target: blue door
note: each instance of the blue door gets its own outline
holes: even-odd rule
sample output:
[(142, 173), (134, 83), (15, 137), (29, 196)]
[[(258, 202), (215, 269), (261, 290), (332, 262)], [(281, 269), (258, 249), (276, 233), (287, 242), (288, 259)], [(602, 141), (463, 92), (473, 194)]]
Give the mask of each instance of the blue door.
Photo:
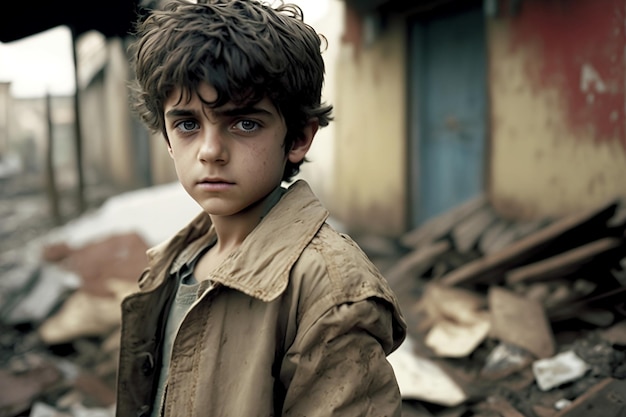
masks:
[(485, 24), (482, 8), (477, 7), (466, 10), (454, 10), (444, 15), (433, 16), (413, 23), (411, 27), (410, 56), (410, 77), (411, 81), (410, 104), (410, 174), (412, 226), (417, 226), (432, 217), (444, 212), (482, 192), (483, 188), (487, 114)]

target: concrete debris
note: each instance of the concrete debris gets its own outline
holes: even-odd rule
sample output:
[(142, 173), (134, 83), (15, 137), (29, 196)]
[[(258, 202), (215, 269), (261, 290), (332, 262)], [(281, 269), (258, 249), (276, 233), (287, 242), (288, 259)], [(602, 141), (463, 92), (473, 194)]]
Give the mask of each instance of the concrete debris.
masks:
[(478, 295), (466, 290), (432, 284), (426, 286), (426, 291), (423, 297), (423, 307), (427, 312), (426, 319), (432, 321), (432, 325), (425, 338), (425, 344), (437, 355), (441, 357), (465, 357), (471, 354), (479, 344), (483, 342), (490, 330), (491, 326), (490, 314), (486, 309), (485, 300)]
[[(2, 248), (10, 248), (0, 254), (0, 417), (36, 416), (110, 417), (114, 415), (116, 373), (119, 344), (120, 303), (123, 297), (136, 290), (137, 280), (147, 265), (146, 250), (177, 231), (201, 210), (185, 193), (178, 183), (118, 195), (107, 201), (101, 208), (93, 210), (62, 227), (52, 228), (28, 242), (3, 243)], [(6, 214), (12, 216), (15, 210), (7, 209)]]
[(481, 376), (485, 378), (494, 379), (499, 379), (521, 370), (531, 364), (534, 358), (532, 354), (517, 346), (504, 343), (499, 343), (496, 347), (491, 350), (485, 360), (484, 366), (481, 370)]
[(18, 291), (12, 294), (11, 300), (4, 304), (3, 310), (8, 310), (2, 317), (7, 324), (15, 325), (27, 323), (39, 323), (46, 319), (62, 302), (67, 295), (81, 287), (81, 278), (76, 274), (65, 270), (55, 265), (48, 265), (44, 264), (38, 270), (31, 274), (32, 280)]
[(492, 336), (499, 340), (522, 348), (540, 358), (552, 357), (555, 351), (555, 344), (554, 337), (543, 307), (539, 302), (517, 294), (507, 289), (497, 286), (492, 286), (489, 290), (489, 304), (493, 328)]
[(163, 241), (184, 226), (201, 211), (200, 206), (193, 200), (189, 196), (178, 182), (174, 182), (147, 188), (128, 192), (111, 197), (99, 208), (69, 222), (65, 225), (50, 232), (44, 238), (45, 244), (62, 243), (74, 248), (83, 247), (92, 242), (115, 235), (133, 233), (138, 233), (148, 246), (153, 246)]
[[(404, 251), (391, 266), (381, 262), (379, 266), (398, 294), (414, 343), (414, 355), (433, 358), (467, 395), (461, 415), (554, 417), (559, 411), (554, 406), (559, 399), (572, 401), (588, 392), (599, 378), (625, 379), (626, 324), (626, 201), (608, 201), (593, 208), (561, 218), (518, 222), (512, 219), (499, 218), (485, 197), (481, 196), (430, 220), (397, 240)], [(574, 352), (587, 366), (585, 371), (575, 379), (553, 385), (535, 376), (533, 370), (562, 352)], [(488, 332), (480, 333), (476, 324), (484, 311), (488, 314)], [(437, 417), (444, 415), (444, 410), (430, 411)]]
[(572, 351), (567, 351), (550, 358), (541, 359), (533, 362), (532, 367), (538, 386), (541, 390), (546, 391), (559, 386), (565, 383), (570, 382), (582, 377), (589, 369), (589, 365), (580, 358)]
[(389, 356), (389, 361), (394, 368), (401, 393), (403, 398), (424, 400), (430, 403), (453, 407), (462, 403), (468, 398), (461, 387), (438, 365), (432, 360), (415, 355), (412, 342), (409, 337), (399, 348)]
[(132, 293), (136, 288), (131, 284), (120, 280), (112, 279), (106, 282), (117, 294), (113, 297), (93, 295), (88, 292), (81, 290), (74, 292), (54, 315), (50, 317), (39, 327), (38, 332), (43, 342), (51, 345), (71, 342), (82, 337), (98, 336), (110, 333), (119, 326), (121, 315), (120, 303), (124, 295)]

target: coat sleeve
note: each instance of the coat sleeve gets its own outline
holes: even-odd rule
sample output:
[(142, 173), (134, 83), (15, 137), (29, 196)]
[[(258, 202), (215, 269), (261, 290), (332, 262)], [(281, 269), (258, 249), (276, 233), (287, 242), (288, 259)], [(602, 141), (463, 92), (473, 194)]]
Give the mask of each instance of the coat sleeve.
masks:
[(385, 358), (392, 339), (392, 313), (386, 302), (371, 298), (361, 301), (337, 305), (324, 313), (307, 328), (302, 330), (284, 357), (281, 373), (281, 379), (287, 388), (282, 413), (283, 417), (389, 416), (401, 416), (401, 397), (392, 367)]

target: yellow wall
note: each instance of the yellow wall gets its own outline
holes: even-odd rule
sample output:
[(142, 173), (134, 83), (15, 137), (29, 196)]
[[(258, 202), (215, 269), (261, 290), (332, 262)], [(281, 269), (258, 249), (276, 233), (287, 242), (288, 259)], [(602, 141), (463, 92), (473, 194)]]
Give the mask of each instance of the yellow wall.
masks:
[[(335, 146), (336, 124), (332, 121), (328, 126), (318, 130), (312, 146), (307, 155), (308, 163), (304, 163), (301, 167), (300, 174), (294, 179), (303, 179), (307, 181), (316, 195), (332, 212), (334, 200), (334, 188), (336, 180), (335, 173)], [(344, 20), (345, 6), (343, 0), (329, 0), (325, 13), (315, 20), (307, 20), (307, 9), (304, 10), (305, 20), (327, 39), (327, 46), (322, 53), (325, 65), (325, 80), (322, 92), (322, 101), (336, 106), (336, 64), (341, 44), (342, 25)], [(313, 6), (313, 2), (306, 2), (296, 1), (296, 3)]]
[(162, 134), (153, 134), (147, 139), (150, 140), (151, 160), (152, 177), (154, 184), (163, 184), (177, 181), (177, 177), (173, 161), (171, 158), (167, 149), (167, 144)]
[(336, 139), (334, 200), (332, 206), (333, 214), (350, 230), (375, 232), (394, 237), (404, 232), (406, 213), (406, 161), (406, 116), (405, 33), (403, 23), (392, 21), (388, 28), (369, 46), (357, 45), (350, 43), (343, 44), (338, 58), (336, 92)]
[(531, 43), (517, 44), (515, 49), (511, 47), (511, 29), (506, 21), (491, 21), (489, 25), (492, 130), (490, 192), (493, 204), (502, 214), (519, 218), (536, 218), (544, 216), (562, 215), (599, 204), (617, 196), (626, 197), (626, 153), (619, 136), (611, 140), (597, 141), (592, 133), (593, 129), (573, 129), (566, 120), (564, 91), (553, 88), (534, 89), (527, 69), (535, 67), (539, 59), (538, 45)]

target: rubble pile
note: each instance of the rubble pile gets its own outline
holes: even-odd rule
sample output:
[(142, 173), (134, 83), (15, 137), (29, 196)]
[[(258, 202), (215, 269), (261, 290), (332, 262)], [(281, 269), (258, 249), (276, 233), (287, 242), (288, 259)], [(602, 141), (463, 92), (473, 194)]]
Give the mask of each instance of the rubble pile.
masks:
[[(388, 358), (395, 370), (404, 400), (403, 417), (532, 417), (623, 416), (626, 411), (626, 308), (626, 251), (625, 247), (626, 207), (618, 201), (560, 219), (516, 223), (499, 217), (482, 196), (458, 207), (393, 241), (377, 236), (353, 236), (383, 272), (398, 295), (409, 327), (409, 339)], [(14, 250), (0, 251), (0, 417), (113, 417), (121, 299), (135, 289), (137, 279), (147, 263), (144, 251), (174, 233), (200, 210), (178, 185), (141, 190), (110, 199), (101, 208)]]
[[(38, 237), (27, 241), (17, 234), (6, 234), (0, 252), (0, 417), (110, 417), (114, 415), (116, 374), (119, 343), (120, 303), (123, 297), (135, 290), (138, 277), (147, 265), (146, 250), (174, 233), (199, 212), (200, 208), (185, 193), (179, 183), (173, 183), (125, 193), (107, 199), (103, 205), (60, 227), (40, 227)], [(27, 229), (33, 222), (44, 225), (45, 199), (35, 207), (21, 199), (16, 199), (9, 193), (1, 194), (4, 211), (0, 212), (1, 221), (10, 220), (12, 229)], [(31, 216), (18, 216), (25, 206), (30, 208)], [(33, 218), (32, 213), (38, 213), (42, 218)]]
[(612, 201), (592, 209), (562, 218), (528, 222), (516, 222), (500, 218), (485, 198), (481, 196), (435, 218), (393, 242), (370, 236), (356, 239), (380, 268), (398, 295), (409, 326), (409, 340), (390, 357), (398, 376), (408, 416), (561, 417), (587, 416), (614, 417), (626, 415), (626, 205), (620, 201)]

